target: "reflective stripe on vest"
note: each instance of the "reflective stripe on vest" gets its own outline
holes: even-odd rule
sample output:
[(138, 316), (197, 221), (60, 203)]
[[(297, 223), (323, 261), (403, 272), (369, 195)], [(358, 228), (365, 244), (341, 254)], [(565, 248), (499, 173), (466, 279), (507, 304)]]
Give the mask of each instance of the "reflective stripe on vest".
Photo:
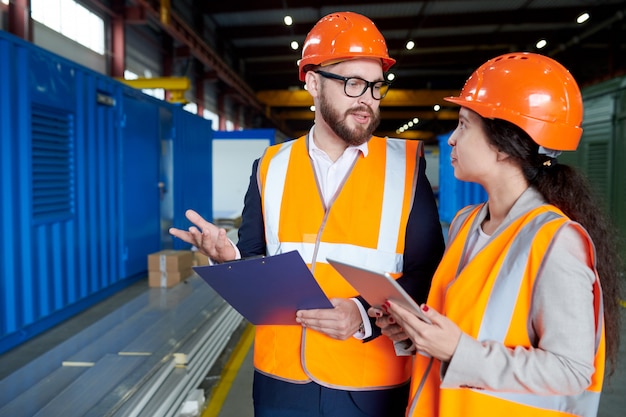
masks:
[(402, 255), (395, 253), (402, 216), (402, 205), (405, 187), (406, 151), (406, 141), (395, 139), (386, 139), (387, 154), (385, 172), (384, 195), (381, 220), (379, 230), (378, 246), (374, 249), (370, 249), (351, 245), (320, 243), (278, 242), (281, 203), (284, 190), (284, 179), (287, 174), (289, 159), (294, 141), (283, 143), (280, 149), (272, 159), (269, 165), (266, 182), (273, 185), (265, 189), (263, 205), (267, 247), (268, 256), (293, 250), (299, 250), (305, 262), (310, 265), (316, 262), (326, 263), (326, 256), (331, 254), (338, 259), (360, 259), (362, 267), (394, 273), (401, 272), (403, 260)]
[(480, 330), (477, 339), (504, 342), (515, 309), (518, 290), (524, 277), (527, 262), (518, 261), (528, 259), (533, 239), (543, 224), (560, 217), (556, 212), (546, 212), (537, 216), (523, 227), (512, 243), (501, 266), (484, 313)]
[[(538, 215), (523, 227), (511, 245), (500, 269), (485, 311), (477, 339), (504, 342), (515, 307), (518, 292), (527, 264), (518, 260), (528, 258), (533, 240), (540, 228), (546, 223), (561, 217), (558, 213), (548, 211)], [(479, 393), (518, 403), (549, 410), (564, 411), (583, 416), (595, 416), (600, 398), (600, 393), (587, 391), (575, 396), (548, 395), (544, 396), (526, 394), (502, 393), (481, 390)]]
[[(504, 342), (514, 309), (519, 287), (523, 278), (526, 265), (518, 260), (528, 258), (532, 242), (536, 234), (543, 225), (562, 216), (554, 212), (545, 212), (537, 216), (525, 225), (513, 242), (500, 269), (484, 314), (478, 340), (492, 340)], [(524, 394), (485, 392), (479, 391), (483, 394), (489, 395), (510, 401), (550, 410), (564, 411), (583, 416), (595, 416), (601, 393), (587, 391), (575, 396), (561, 396), (555, 395), (543, 396)], [(596, 350), (600, 339), (596, 336)], [(600, 327), (598, 333), (602, 332)]]
[(358, 259), (361, 267), (367, 269), (397, 273), (402, 271), (403, 255), (391, 252), (383, 252), (377, 249), (372, 249), (353, 245), (322, 242), (318, 243), (304, 243), (284, 242), (280, 245), (280, 253), (288, 252), (292, 250), (298, 250), (304, 260), (308, 264), (312, 264), (314, 260), (313, 257), (316, 256), (316, 263), (327, 263), (326, 258), (329, 257), (337, 259)]
[[(267, 183), (274, 185), (266, 189), (264, 196), (264, 213), (265, 233), (268, 255), (274, 255), (285, 252), (287, 250), (281, 250), (280, 243), (277, 239), (280, 215), (280, 211), (285, 182), (284, 181), (289, 163), (289, 159), (294, 141), (289, 141), (280, 145), (280, 149), (276, 155), (271, 160), (267, 175)], [(279, 202), (279, 204), (268, 204), (268, 202)]]
[(452, 237), (456, 236), (459, 232), (461, 228), (465, 223), (468, 218), (484, 204), (479, 204), (481, 205), (476, 205), (468, 206), (460, 210), (455, 216), (450, 226), (448, 236)]

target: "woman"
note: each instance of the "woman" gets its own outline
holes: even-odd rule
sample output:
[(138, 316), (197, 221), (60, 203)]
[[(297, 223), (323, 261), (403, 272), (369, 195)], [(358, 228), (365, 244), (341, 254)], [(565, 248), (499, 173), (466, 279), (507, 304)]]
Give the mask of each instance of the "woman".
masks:
[(451, 224), (446, 252), (433, 279), (427, 303), (421, 306), (433, 325), (420, 321), (413, 313), (390, 300), (384, 307), (388, 315), (378, 314), (377, 323), (394, 342), (409, 338), (416, 352), (408, 416), (525, 416), (596, 416), (605, 368), (605, 356), (614, 367), (617, 358), (619, 327), (619, 264), (613, 231), (605, 221), (582, 176), (572, 168), (556, 162), (560, 151), (576, 150), (582, 133), (582, 98), (576, 82), (566, 69), (548, 57), (529, 53), (510, 53), (493, 59), (480, 66), (467, 81), (459, 97), (445, 99), (461, 106), (458, 126), (449, 139), (455, 178), (481, 184), (488, 193), (488, 202), (460, 210)]

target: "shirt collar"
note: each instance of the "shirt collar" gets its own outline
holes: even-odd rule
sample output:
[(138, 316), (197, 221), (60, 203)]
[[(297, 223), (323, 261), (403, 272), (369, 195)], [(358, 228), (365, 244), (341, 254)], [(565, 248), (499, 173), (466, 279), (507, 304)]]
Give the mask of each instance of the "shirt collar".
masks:
[[(522, 215), (542, 205), (549, 204), (538, 190), (531, 186), (529, 186), (518, 198), (509, 211), (502, 223), (497, 229), (497, 231), (509, 225), (513, 221)], [(488, 201), (480, 210), (477, 216), (477, 224), (479, 224), (486, 216), (489, 210)]]
[[(308, 150), (310, 155), (313, 151), (325, 152), (319, 148), (315, 143), (313, 139), (313, 135), (314, 127), (312, 127), (308, 135), (308, 145), (309, 149)], [(368, 153), (368, 143), (367, 141), (362, 144), (357, 146), (352, 145), (345, 149), (354, 149), (361, 152), (363, 155), (363, 157), (367, 157)]]

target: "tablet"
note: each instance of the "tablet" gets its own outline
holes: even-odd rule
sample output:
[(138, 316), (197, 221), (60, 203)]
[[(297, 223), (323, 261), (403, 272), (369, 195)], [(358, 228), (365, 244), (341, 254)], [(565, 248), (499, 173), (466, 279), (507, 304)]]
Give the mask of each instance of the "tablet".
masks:
[(374, 271), (333, 259), (327, 258), (328, 263), (335, 268), (350, 285), (372, 306), (378, 308), (388, 300), (394, 301), (410, 310), (418, 317), (425, 322), (431, 324), (431, 321), (425, 315), (418, 305), (413, 299), (396, 281), (389, 273)]

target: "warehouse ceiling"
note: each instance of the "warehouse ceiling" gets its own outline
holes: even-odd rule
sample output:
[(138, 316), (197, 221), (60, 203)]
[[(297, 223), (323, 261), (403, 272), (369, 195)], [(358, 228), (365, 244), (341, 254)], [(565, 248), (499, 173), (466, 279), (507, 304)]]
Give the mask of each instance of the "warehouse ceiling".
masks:
[[(172, 2), (172, 13), (190, 27), (201, 29), (198, 34), (221, 63), (232, 69), (234, 74), (227, 72), (225, 83), (236, 95), (254, 94), (261, 123), (273, 125), (289, 136), (299, 135), (312, 125), (313, 113), (308, 109), (312, 102), (298, 79), (297, 62), (301, 55), (301, 47), (308, 32), (321, 17), (336, 11), (354, 11), (370, 17), (385, 36), (390, 55), (398, 61), (391, 70), (395, 75), (391, 91), (381, 103), (382, 121), (377, 134), (429, 140), (454, 128), (457, 109), (448, 107), (442, 97), (458, 91), (473, 70), (489, 58), (512, 51), (532, 51), (555, 57), (571, 71), (582, 87), (626, 73), (626, 1), (610, 0), (450, 0), (408, 1), (336, 0), (332, 1), (258, 0), (215, 1), (190, 0)], [(417, 117), (419, 122), (404, 132), (398, 134), (397, 129)], [(581, 25), (575, 21), (582, 12), (589, 12), (590, 18)], [(292, 16), (293, 24), (289, 27), (282, 22), (285, 15)], [(548, 44), (540, 50), (534, 45), (544, 38)], [(410, 51), (405, 46), (410, 39), (415, 45)], [(295, 50), (290, 47), (292, 41), (297, 41), (300, 47)], [(437, 103), (443, 107), (437, 112), (432, 109)], [(150, 4), (148, 0), (133, 0), (137, 3)]]

